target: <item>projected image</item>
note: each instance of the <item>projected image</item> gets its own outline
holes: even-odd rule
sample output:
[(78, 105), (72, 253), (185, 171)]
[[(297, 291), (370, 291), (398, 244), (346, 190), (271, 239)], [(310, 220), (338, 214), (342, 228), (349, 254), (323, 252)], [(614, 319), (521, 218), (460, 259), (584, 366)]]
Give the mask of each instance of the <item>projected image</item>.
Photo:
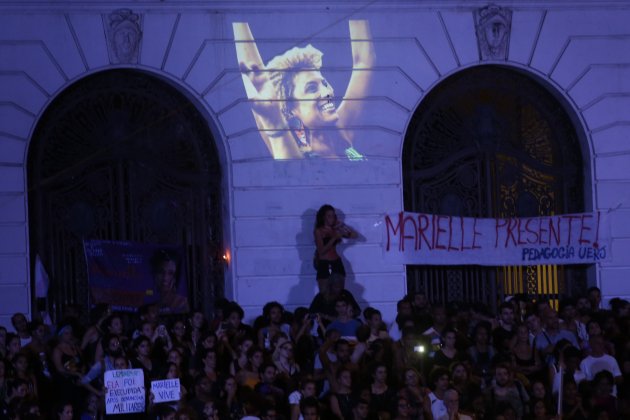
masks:
[(375, 60), (375, 53), (368, 22), (361, 20), (350, 20), (349, 26), (352, 60), (352, 72), (344, 94), (340, 96), (344, 86), (332, 86), (324, 75), (323, 52), (309, 44), (303, 47), (294, 47), (264, 63), (248, 23), (232, 23), (238, 62), (245, 88), (260, 135), (274, 159), (287, 159), (323, 157), (346, 158), (350, 160), (363, 160), (364, 155), (353, 147), (355, 132), (352, 128), (361, 124), (365, 97), (369, 89)]

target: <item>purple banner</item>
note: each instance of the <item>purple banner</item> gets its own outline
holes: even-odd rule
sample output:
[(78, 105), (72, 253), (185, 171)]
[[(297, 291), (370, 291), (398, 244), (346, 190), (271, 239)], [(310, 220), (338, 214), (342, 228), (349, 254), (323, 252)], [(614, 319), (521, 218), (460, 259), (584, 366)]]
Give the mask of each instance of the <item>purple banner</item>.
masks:
[(187, 285), (184, 269), (184, 253), (181, 247), (166, 245), (146, 244), (130, 242), (89, 240), (84, 242), (84, 249), (86, 258), (91, 299), (92, 304), (105, 303), (110, 304), (116, 310), (134, 312), (142, 305), (150, 303), (158, 303), (161, 313), (181, 313), (189, 311)]

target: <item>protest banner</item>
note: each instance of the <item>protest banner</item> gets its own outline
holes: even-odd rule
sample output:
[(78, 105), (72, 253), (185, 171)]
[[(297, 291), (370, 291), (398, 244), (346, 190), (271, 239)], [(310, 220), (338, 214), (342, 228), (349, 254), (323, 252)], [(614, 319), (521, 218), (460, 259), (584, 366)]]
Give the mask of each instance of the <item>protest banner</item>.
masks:
[(144, 377), (142, 369), (124, 369), (122, 370), (110, 370), (105, 372), (104, 377), (105, 387), (107, 391), (105, 396), (106, 414), (140, 413), (145, 411), (145, 394)]
[(180, 381), (177, 377), (176, 379), (157, 380), (151, 382), (151, 391), (153, 395), (153, 402), (158, 403), (172, 401), (179, 401), (181, 393)]
[(488, 219), (401, 212), (396, 215), (385, 215), (382, 221), (384, 254), (387, 261), (408, 264), (435, 265), (487, 265), (491, 266), (512, 265), (572, 264), (591, 264), (611, 259), (609, 222), (600, 212), (590, 213), (518, 218), (502, 218)]
[(84, 249), (87, 265), (91, 304), (105, 303), (111, 305), (115, 311), (136, 312), (140, 306), (150, 303), (157, 303), (161, 313), (186, 313), (189, 309), (187, 284), (184, 267), (184, 253), (181, 247), (170, 245), (147, 244), (123, 241), (84, 240)]

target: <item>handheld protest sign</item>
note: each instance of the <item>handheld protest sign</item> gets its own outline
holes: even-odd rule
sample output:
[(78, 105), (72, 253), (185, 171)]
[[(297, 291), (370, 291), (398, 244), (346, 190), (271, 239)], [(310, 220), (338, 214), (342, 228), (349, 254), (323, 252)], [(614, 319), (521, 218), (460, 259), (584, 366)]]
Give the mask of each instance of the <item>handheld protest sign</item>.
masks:
[(153, 402), (157, 403), (175, 401), (179, 401), (181, 394), (181, 390), (179, 378), (174, 379), (158, 380), (151, 382), (151, 391), (154, 397)]
[(105, 386), (107, 390), (105, 398), (106, 408), (106, 414), (140, 413), (145, 411), (145, 394), (144, 377), (142, 369), (125, 369), (121, 370), (114, 370), (106, 371), (104, 375)]

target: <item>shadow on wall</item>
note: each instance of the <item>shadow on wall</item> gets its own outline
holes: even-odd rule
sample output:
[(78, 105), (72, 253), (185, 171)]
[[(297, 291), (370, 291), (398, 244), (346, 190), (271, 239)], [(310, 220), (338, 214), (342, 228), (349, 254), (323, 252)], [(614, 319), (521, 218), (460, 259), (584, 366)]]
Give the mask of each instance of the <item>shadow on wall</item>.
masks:
[(351, 246), (355, 246), (359, 243), (365, 243), (366, 239), (364, 235), (354, 227), (351, 223), (347, 223), (345, 213), (336, 207), (337, 218), (342, 222), (348, 224), (351, 228), (357, 232), (357, 237), (353, 239), (344, 239), (337, 247), (337, 251), (342, 259), (346, 273), (345, 288), (346, 290), (350, 291), (363, 310), (366, 305), (363, 305), (364, 286), (356, 281), (355, 271), (349, 261), (344, 256), (345, 250)]
[[(315, 244), (314, 235), (315, 222), (317, 209), (308, 209), (301, 215), (301, 230), (295, 234), (295, 241), (300, 261), (300, 271), (299, 280), (297, 284), (290, 289), (288, 296), (288, 301), (299, 306), (304, 306), (308, 307), (317, 293), (316, 271), (314, 265)], [(356, 242), (365, 242), (365, 237), (358, 231), (358, 237), (350, 240), (344, 239), (337, 247), (337, 251), (342, 259), (346, 273), (345, 288), (350, 291), (358, 302), (361, 302), (364, 290), (363, 286), (355, 282), (355, 278), (354, 271), (350, 263), (344, 257), (344, 252), (347, 247), (352, 245)], [(335, 209), (339, 220), (345, 221), (345, 215), (341, 210)]]

